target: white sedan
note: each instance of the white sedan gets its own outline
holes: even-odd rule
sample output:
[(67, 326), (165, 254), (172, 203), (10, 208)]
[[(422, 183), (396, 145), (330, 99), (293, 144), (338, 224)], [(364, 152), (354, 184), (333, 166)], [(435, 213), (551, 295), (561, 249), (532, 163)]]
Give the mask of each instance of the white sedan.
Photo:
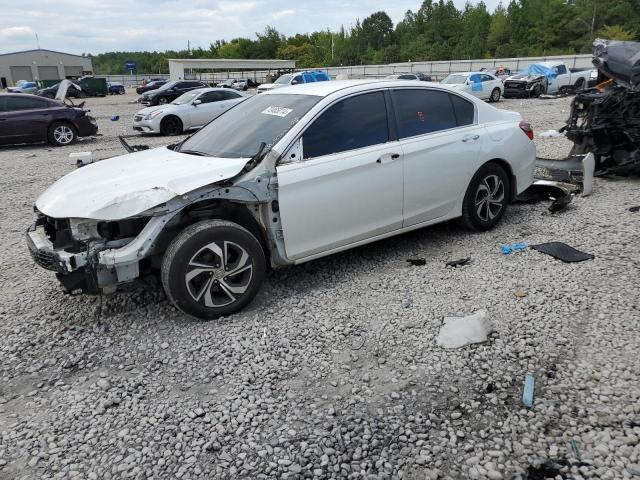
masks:
[(200, 128), (240, 102), (244, 101), (248, 97), (244, 93), (222, 88), (202, 88), (186, 92), (169, 104), (165, 104), (142, 109), (134, 115), (133, 129), (145, 133), (160, 133), (164, 135), (177, 135), (189, 130)]
[[(251, 97), (213, 121), (180, 144), (123, 155), (82, 167), (59, 180), (36, 201), (37, 220), (26, 235), (35, 262), (58, 273), (57, 277), (67, 291), (94, 293), (113, 291), (119, 285), (158, 270), (169, 300), (181, 311), (192, 316), (211, 319), (237, 312), (249, 303), (259, 290), (269, 265), (274, 268), (299, 264), (370, 242), (456, 218), (470, 229), (488, 230), (498, 223), (513, 199), (532, 184), (536, 152), (531, 128), (518, 113), (500, 110), (457, 89), (425, 82), (355, 80), (312, 83), (282, 88)], [(58, 238), (70, 239), (59, 246)]]
[(498, 102), (503, 94), (503, 85), (502, 80), (494, 75), (487, 72), (463, 72), (451, 74), (441, 81), (442, 84), (448, 85), (475, 96), (478, 98), (492, 102)]

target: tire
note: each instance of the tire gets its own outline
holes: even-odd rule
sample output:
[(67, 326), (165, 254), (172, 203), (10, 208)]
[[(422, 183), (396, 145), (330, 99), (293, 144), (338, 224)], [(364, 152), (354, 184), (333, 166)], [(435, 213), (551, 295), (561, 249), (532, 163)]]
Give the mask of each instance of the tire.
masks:
[(489, 99), (489, 101), (493, 103), (498, 102), (499, 102), (501, 95), (500, 89), (496, 87), (497, 88), (494, 88)]
[(70, 145), (76, 142), (77, 138), (77, 132), (74, 126), (65, 122), (55, 122), (48, 128), (48, 142), (55, 146), (63, 146)]
[(178, 117), (174, 115), (170, 115), (161, 120), (160, 126), (160, 130), (161, 134), (167, 136), (171, 136), (180, 135), (183, 131), (183, 126), (182, 121)]
[(531, 97), (536, 98), (540, 97), (540, 96), (542, 93), (542, 89), (541, 85), (536, 85), (533, 90), (531, 94)]
[(509, 177), (503, 168), (495, 163), (487, 163), (481, 167), (471, 180), (464, 197), (460, 222), (465, 228), (477, 231), (484, 231), (493, 228), (500, 220), (506, 210), (510, 193)]
[(583, 90), (584, 88), (584, 84), (585, 82), (583, 78), (579, 78), (574, 85), (575, 92), (577, 93)]
[(157, 99), (157, 104), (160, 105), (164, 105), (168, 103), (169, 103), (169, 101), (167, 97), (162, 96)]
[[(266, 268), (265, 254), (260, 243), (249, 231), (237, 224), (224, 220), (205, 220), (192, 225), (183, 230), (171, 243), (164, 254), (161, 270), (162, 283), (168, 298), (173, 305), (185, 314), (201, 319), (214, 319), (237, 312), (250, 303), (259, 290), (265, 276)], [(232, 275), (226, 274), (228, 270), (240, 270)]]

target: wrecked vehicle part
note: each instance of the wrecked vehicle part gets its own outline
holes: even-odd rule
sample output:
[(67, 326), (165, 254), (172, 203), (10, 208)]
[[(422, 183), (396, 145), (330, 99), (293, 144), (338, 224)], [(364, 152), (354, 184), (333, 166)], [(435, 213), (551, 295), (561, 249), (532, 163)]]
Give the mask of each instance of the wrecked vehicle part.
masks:
[(640, 92), (634, 91), (620, 85), (613, 85), (600, 92), (586, 92), (577, 95), (572, 102), (570, 116), (564, 130), (568, 139), (574, 143), (571, 154), (583, 154), (591, 151), (595, 157), (595, 176), (609, 173), (625, 175), (640, 170)]
[(578, 187), (572, 184), (564, 184), (560, 182), (545, 180), (536, 180), (528, 189), (517, 197), (517, 201), (524, 203), (535, 203), (548, 200), (554, 200), (549, 207), (549, 211), (553, 213), (563, 210), (572, 200), (574, 194), (578, 191)]
[(552, 69), (542, 64), (530, 64), (522, 71), (505, 79), (504, 84), (504, 98), (521, 97), (538, 97), (543, 94), (547, 93), (549, 81), (557, 76), (556, 72)]
[(585, 195), (591, 194), (593, 180), (595, 163), (593, 153), (589, 153), (580, 155), (571, 155), (564, 159), (553, 159), (537, 158), (535, 166), (534, 177), (537, 181), (554, 182), (567, 189), (572, 193), (581, 193)]
[(604, 39), (596, 39), (593, 44), (593, 63), (599, 71), (609, 78), (614, 80), (620, 85), (633, 90), (637, 90), (640, 86), (640, 42), (608, 40)]
[(140, 151), (147, 150), (150, 148), (148, 145), (131, 145), (125, 140), (125, 136), (120, 135), (122, 136), (118, 136), (118, 138), (120, 142), (123, 147), (127, 152), (127, 153), (131, 153)]
[(626, 175), (640, 171), (640, 90), (640, 42), (622, 42), (598, 39), (593, 43), (593, 62), (598, 69), (599, 85), (594, 89), (578, 94), (572, 101), (570, 115), (566, 125), (563, 129), (568, 139), (574, 143), (572, 154), (594, 153), (595, 175), (611, 174)]

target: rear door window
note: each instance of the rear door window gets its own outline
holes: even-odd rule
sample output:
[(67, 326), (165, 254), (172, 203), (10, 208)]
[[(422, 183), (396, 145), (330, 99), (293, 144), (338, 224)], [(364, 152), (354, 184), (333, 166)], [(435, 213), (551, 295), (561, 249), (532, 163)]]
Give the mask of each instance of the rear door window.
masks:
[(458, 126), (454, 109), (450, 96), (447, 92), (423, 89), (400, 89), (392, 91), (398, 126), (398, 134), (401, 139), (454, 128)]
[(383, 92), (371, 92), (342, 100), (328, 108), (319, 116), (303, 134), (303, 142), (304, 158), (308, 159), (385, 143), (389, 140), (389, 133), (385, 101)]
[(454, 94), (450, 94), (450, 98), (452, 102), (458, 126), (465, 126), (473, 124), (475, 120), (475, 107), (473, 103), (459, 96)]
[(38, 109), (47, 108), (51, 106), (46, 100), (35, 97), (27, 96), (18, 96), (16, 97), (6, 97), (6, 111), (17, 111)]

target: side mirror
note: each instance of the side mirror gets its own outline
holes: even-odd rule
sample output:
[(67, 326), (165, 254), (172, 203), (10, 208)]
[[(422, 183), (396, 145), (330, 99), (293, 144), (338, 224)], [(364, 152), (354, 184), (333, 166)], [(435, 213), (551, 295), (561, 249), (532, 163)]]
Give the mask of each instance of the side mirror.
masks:
[(199, 99), (197, 99), (193, 101), (192, 104), (194, 106), (200, 105), (203, 102)]

